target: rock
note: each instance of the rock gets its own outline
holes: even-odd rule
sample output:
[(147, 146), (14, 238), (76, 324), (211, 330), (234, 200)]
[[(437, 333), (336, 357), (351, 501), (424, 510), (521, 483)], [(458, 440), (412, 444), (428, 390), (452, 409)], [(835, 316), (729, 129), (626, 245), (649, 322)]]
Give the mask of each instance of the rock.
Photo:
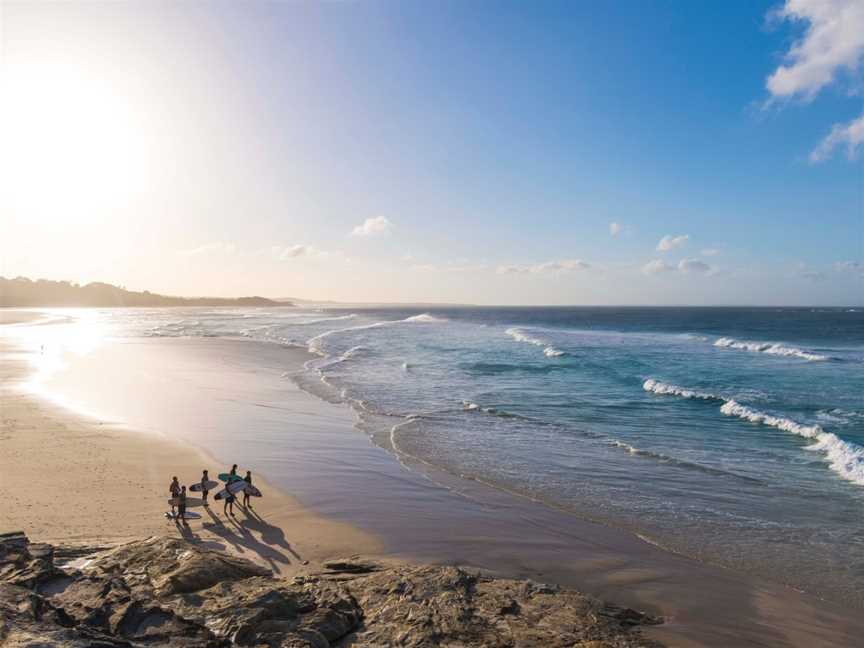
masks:
[(90, 555), (77, 567), (57, 568), (51, 546), (29, 544), (23, 534), (0, 535), (0, 644), (5, 648), (56, 646), (63, 648), (135, 648), (141, 646), (166, 646), (170, 648), (221, 648), (231, 646), (281, 648), (483, 646), (531, 646), (599, 648), (625, 648), (657, 646), (640, 635), (637, 626), (654, 621), (637, 611), (604, 604), (576, 592), (520, 581), (488, 578), (453, 567), (409, 566), (385, 567), (355, 558), (325, 563), (330, 573), (352, 575), (347, 583), (311, 576), (299, 576), (289, 580), (277, 580), (264, 568), (245, 560), (199, 547), (177, 538), (151, 538)]
[(617, 648), (659, 646), (630, 629), (637, 614), (641, 624), (650, 618), (635, 611), (611, 607), (578, 592), (516, 580), (494, 579), (468, 573), (458, 568), (404, 566), (383, 571), (350, 582), (346, 586), (364, 611), (363, 627), (342, 645), (351, 646), (519, 646)]
[(365, 562), (356, 558), (343, 559), (324, 562), (323, 565), (326, 569), (333, 573), (365, 574), (381, 569), (377, 564), (370, 562)]

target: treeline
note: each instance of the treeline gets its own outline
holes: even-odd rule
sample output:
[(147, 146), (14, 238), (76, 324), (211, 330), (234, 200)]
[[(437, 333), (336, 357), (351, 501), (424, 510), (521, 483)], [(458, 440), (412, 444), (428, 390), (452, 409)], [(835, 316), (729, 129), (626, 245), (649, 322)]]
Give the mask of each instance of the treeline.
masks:
[(189, 298), (166, 296), (145, 291), (141, 292), (130, 291), (120, 287), (105, 283), (97, 282), (81, 285), (67, 281), (33, 280), (23, 277), (11, 279), (0, 277), (0, 307), (151, 307), (174, 306), (245, 306), (249, 307), (270, 306), (291, 306), (291, 303), (279, 302), (258, 296), (235, 298), (213, 298), (209, 297)]

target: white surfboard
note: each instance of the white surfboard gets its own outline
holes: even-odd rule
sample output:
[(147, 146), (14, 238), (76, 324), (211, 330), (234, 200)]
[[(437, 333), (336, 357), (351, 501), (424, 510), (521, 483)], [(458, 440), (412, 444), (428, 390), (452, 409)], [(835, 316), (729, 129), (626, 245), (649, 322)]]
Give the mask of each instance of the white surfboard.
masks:
[(248, 485), (245, 481), (239, 480), (228, 484), (223, 490), (216, 494), (215, 499), (220, 500), (225, 499), (229, 493), (236, 495), (245, 489)]
[[(184, 517), (188, 520), (201, 519), (201, 515), (195, 512), (187, 511)], [(169, 519), (174, 520), (180, 519), (179, 514), (175, 513), (166, 512), (165, 517)]]
[[(190, 491), (195, 492), (200, 492), (204, 490), (202, 483), (198, 483), (192, 484), (189, 488)], [(210, 480), (205, 483), (208, 491), (214, 489), (220, 485), (220, 483), (215, 481)]]

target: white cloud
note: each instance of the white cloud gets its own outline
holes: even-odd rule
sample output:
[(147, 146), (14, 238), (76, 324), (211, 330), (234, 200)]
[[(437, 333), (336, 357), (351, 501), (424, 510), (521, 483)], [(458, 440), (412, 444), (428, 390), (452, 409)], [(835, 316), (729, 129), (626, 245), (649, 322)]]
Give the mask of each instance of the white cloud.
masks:
[(768, 15), (774, 19), (809, 23), (803, 37), (794, 42), (785, 56), (784, 62), (765, 81), (772, 98), (788, 98), (800, 96), (808, 100), (813, 98), (821, 89), (835, 81), (838, 71), (844, 69), (853, 72), (861, 63), (864, 58), (864, 3), (860, 0), (786, 0), (785, 4)]
[(558, 273), (574, 271), (582, 271), (591, 268), (591, 264), (582, 260), (576, 259), (564, 259), (566, 260), (544, 262), (539, 264), (531, 265), (506, 265), (500, 266), (495, 270), (499, 274), (535, 274)]
[(685, 273), (698, 273), (703, 274), (711, 271), (711, 267), (702, 261), (697, 259), (682, 259), (678, 265), (678, 270)]
[(861, 116), (847, 123), (839, 123), (834, 125), (829, 133), (810, 154), (809, 159), (811, 163), (818, 163), (826, 160), (831, 157), (835, 149), (845, 145), (848, 159), (853, 160), (857, 157), (858, 148), (864, 141), (864, 112)]
[(720, 250), (715, 248), (706, 248), (701, 250), (701, 256), (711, 257), (716, 256), (720, 254)]
[(351, 233), (354, 236), (367, 237), (375, 235), (379, 235), (389, 233), (392, 229), (393, 225), (390, 220), (383, 216), (366, 219), (363, 224), (354, 227)]
[(645, 264), (641, 269), (643, 273), (651, 275), (665, 273), (674, 271), (675, 267), (670, 265), (661, 259), (656, 259)]
[(666, 252), (678, 247), (680, 247), (687, 243), (689, 239), (689, 235), (681, 235), (677, 236), (665, 235), (659, 242), (656, 248), (657, 251)]
[(195, 256), (209, 254), (220, 254), (233, 255), (237, 251), (236, 246), (232, 243), (218, 241), (199, 246), (195, 248), (183, 250), (179, 253), (190, 256)]
[(623, 226), (616, 222), (612, 222), (609, 226), (609, 231), (611, 236), (615, 237), (622, 232)]
[(688, 274), (703, 274), (714, 275), (718, 273), (708, 264), (698, 259), (692, 258), (684, 258), (676, 265), (672, 265), (661, 259), (656, 259), (649, 262), (642, 266), (641, 271), (645, 274), (654, 275), (678, 272)]
[(309, 245), (300, 245), (295, 245), (282, 247), (276, 246), (272, 248), (273, 255), (280, 260), (285, 260), (302, 257), (315, 258), (324, 257), (329, 255), (329, 253)]

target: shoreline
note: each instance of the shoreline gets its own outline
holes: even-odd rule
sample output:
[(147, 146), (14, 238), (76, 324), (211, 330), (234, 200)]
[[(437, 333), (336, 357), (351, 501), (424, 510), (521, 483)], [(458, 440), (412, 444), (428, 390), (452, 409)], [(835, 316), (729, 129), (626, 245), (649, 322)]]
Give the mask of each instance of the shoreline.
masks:
[[(324, 422), (318, 432), (329, 431), (328, 436), (310, 451), (337, 483), (333, 486), (313, 481), (308, 492), (278, 484), (267, 491), (298, 492), (298, 499), (287, 498), (304, 512), (290, 522), (292, 540), (301, 546), (296, 536), (303, 525), (317, 519), (322, 526), (312, 536), (334, 538), (330, 523), (360, 534), (368, 549), (349, 552), (385, 556), (401, 560), (466, 565), (499, 575), (531, 578), (577, 588), (597, 596), (666, 616), (668, 624), (649, 629), (646, 634), (672, 645), (756, 645), (825, 646), (840, 645), (862, 629), (853, 612), (773, 584), (754, 581), (741, 574), (703, 564), (658, 548), (623, 530), (606, 527), (478, 483), (438, 475), (442, 484), (426, 474), (403, 475), (384, 464), (400, 462), (379, 447), (358, 457), (371, 440), (339, 421)], [(159, 352), (199, 361), (195, 354), (211, 357), (214, 350), (232, 360), (232, 348), (249, 342), (215, 340), (158, 342), (127, 349), (137, 359)], [(340, 451), (352, 457), (369, 474), (357, 476), (346, 463), (327, 463), (321, 452), (339, 455)], [(328, 558), (358, 545), (344, 542), (319, 546), (317, 555)], [(72, 417), (73, 413), (57, 408), (55, 417)], [(293, 445), (309, 452), (308, 438)], [(312, 408), (311, 416), (321, 418), (323, 410)], [(300, 486), (308, 474), (293, 478)], [(315, 396), (303, 391), (303, 398), (317, 400)], [(261, 509), (273, 501), (265, 496)], [(385, 489), (402, 489), (397, 495)]]
[[(166, 519), (169, 480), (176, 474), (190, 486), (206, 466), (214, 477), (222, 464), (202, 448), (156, 433), (134, 430), (89, 418), (20, 388), (29, 371), (27, 358), (6, 339), (0, 336), (2, 419), (0, 426), (0, 474), (3, 484), (29, 484), (23, 488), (4, 488), (6, 495), (0, 504), (1, 531), (23, 530), (36, 541), (67, 546), (98, 547), (117, 544), (152, 535), (172, 535), (213, 547), (220, 545), (231, 553), (254, 560), (283, 576), (302, 572), (338, 555), (379, 554), (381, 541), (353, 526), (317, 515), (260, 476), (254, 480), (265, 496), (255, 500), (255, 512), (235, 506), (235, 519), (223, 515), (223, 503), (212, 500), (216, 491), (211, 491), (209, 511), (191, 492), (189, 510), (201, 514), (201, 520), (191, 520), (185, 528)], [(43, 471), (57, 482), (54, 488), (32, 488), (36, 471)], [(19, 324), (33, 323), (33, 317), (19, 320)], [(291, 529), (289, 542), (282, 529)]]

